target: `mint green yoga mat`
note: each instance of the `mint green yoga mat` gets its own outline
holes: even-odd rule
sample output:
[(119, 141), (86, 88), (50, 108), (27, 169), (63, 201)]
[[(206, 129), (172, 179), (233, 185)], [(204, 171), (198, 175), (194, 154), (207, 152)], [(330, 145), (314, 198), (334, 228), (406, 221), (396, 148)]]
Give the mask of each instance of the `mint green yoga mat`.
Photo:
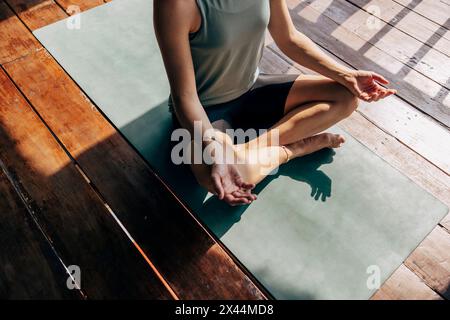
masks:
[(446, 214), (449, 209), (343, 131), (348, 140), (345, 146), (337, 151), (326, 150), (288, 163), (258, 186), (259, 199), (249, 206), (232, 208), (205, 193), (195, 182), (188, 168), (171, 165), (169, 142), (171, 123), (167, 102), (169, 87), (152, 26), (152, 0), (116, 0), (70, 19), (79, 19), (80, 30), (70, 21), (61, 21), (33, 32), (47, 49), (182, 200), (267, 289), (277, 299), (367, 299), (376, 291), (377, 279), (381, 284), (399, 266)]

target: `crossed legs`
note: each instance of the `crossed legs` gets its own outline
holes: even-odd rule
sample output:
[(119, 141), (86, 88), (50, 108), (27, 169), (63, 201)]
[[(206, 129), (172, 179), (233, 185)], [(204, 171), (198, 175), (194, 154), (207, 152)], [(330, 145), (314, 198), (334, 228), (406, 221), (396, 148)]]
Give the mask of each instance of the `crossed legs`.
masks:
[[(336, 148), (346, 141), (342, 136), (323, 132), (332, 126), (352, 114), (358, 106), (358, 100), (348, 89), (336, 82), (322, 76), (302, 75), (294, 82), (287, 98), (284, 111), (284, 117), (265, 133), (245, 144), (233, 145), (231, 138), (224, 134), (222, 136), (223, 141), (232, 147), (239, 171), (244, 181), (252, 184), (256, 184), (263, 180), (272, 170), (292, 159), (303, 156), (327, 147)], [(207, 179), (209, 172), (205, 165), (191, 165), (197, 180)], [(279, 139), (272, 139), (275, 135)]]

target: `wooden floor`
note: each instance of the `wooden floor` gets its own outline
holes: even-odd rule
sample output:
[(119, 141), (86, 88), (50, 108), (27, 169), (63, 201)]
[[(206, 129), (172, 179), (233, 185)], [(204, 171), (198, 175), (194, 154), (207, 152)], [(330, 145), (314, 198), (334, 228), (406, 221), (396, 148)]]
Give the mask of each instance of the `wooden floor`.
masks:
[[(31, 31), (73, 14), (74, 4), (83, 11), (106, 2), (101, 0), (0, 0), (0, 247), (0, 298), (94, 299), (100, 298), (189, 299), (266, 299), (271, 297), (234, 258), (230, 253), (207, 232), (100, 113), (94, 105), (33, 36)], [(363, 104), (350, 118), (341, 123), (342, 127), (373, 151), (450, 207), (450, 3), (446, 0), (286, 0), (297, 28), (307, 35), (333, 57), (352, 68), (373, 70), (385, 75), (399, 91), (398, 95), (372, 105)], [(450, 299), (450, 219), (449, 215), (440, 223), (375, 295), (372, 299)], [(262, 68), (272, 72), (305, 73), (309, 71), (289, 61), (268, 38)], [(68, 290), (66, 270), (70, 265), (78, 265), (82, 271), (81, 289)]]

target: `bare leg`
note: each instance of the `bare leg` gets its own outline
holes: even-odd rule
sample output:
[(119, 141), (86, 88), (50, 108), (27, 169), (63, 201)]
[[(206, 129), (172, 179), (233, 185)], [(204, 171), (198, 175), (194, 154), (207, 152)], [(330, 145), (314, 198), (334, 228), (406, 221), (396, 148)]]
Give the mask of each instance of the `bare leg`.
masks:
[[(305, 76), (298, 79), (291, 90), (285, 108), (285, 116), (266, 133), (246, 144), (235, 146), (237, 155), (246, 155), (247, 163), (239, 168), (244, 179), (250, 183), (259, 183), (272, 170), (289, 160), (306, 155), (327, 147), (334, 148), (340, 147), (345, 141), (342, 136), (329, 133), (320, 133), (347, 117), (358, 107), (358, 100), (346, 88), (331, 80), (316, 76)], [(274, 130), (278, 133), (278, 143), (270, 138)], [(259, 157), (260, 163), (251, 160), (250, 159)]]
[[(340, 146), (344, 141), (343, 137), (327, 133), (318, 134), (350, 115), (358, 107), (358, 100), (343, 86), (329, 79), (319, 76), (307, 76), (301, 75), (293, 86), (286, 101), (285, 110), (285, 116), (266, 133), (248, 143), (233, 146), (238, 165), (244, 181), (257, 184), (267, 176), (271, 171), (287, 161), (328, 147), (335, 148)], [(209, 169), (204, 165), (193, 165), (192, 170), (199, 181), (208, 180)], [(279, 140), (273, 142), (270, 138), (273, 133), (278, 134)], [(225, 142), (232, 145), (231, 139), (224, 137)]]

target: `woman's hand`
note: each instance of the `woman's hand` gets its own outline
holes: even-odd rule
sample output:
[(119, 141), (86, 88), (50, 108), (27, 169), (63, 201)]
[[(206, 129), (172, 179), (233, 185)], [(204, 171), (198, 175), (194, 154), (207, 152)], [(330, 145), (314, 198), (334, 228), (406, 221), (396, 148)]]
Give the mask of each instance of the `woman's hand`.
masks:
[(213, 164), (211, 167), (211, 179), (213, 192), (217, 195), (219, 199), (224, 201), (232, 206), (249, 204), (257, 199), (256, 195), (252, 194), (251, 190), (254, 189), (255, 185), (246, 183), (243, 180), (235, 165), (233, 164)]
[(389, 81), (382, 76), (374, 72), (358, 70), (343, 75), (341, 83), (347, 87), (354, 95), (365, 101), (370, 102), (377, 101), (384, 98), (397, 93), (397, 91), (393, 89), (387, 89), (381, 85), (388, 85)]

